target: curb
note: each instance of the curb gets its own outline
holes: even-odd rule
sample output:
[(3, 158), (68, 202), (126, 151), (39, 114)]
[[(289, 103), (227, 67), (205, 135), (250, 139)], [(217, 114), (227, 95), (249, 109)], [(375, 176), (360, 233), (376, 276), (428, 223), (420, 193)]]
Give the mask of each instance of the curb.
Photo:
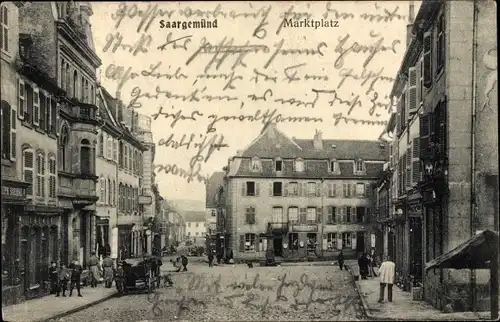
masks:
[(53, 320), (56, 320), (61, 318), (75, 313), (106, 301), (110, 299), (118, 296), (119, 295), (118, 291), (108, 295), (102, 298), (97, 300), (78, 307), (73, 308), (67, 311), (62, 312), (50, 317), (39, 320), (36, 322), (49, 322)]
[(350, 273), (352, 277), (353, 283), (353, 285), (361, 301), (364, 314), (367, 319), (374, 320), (383, 320), (396, 321), (399, 319), (390, 318), (378, 317), (372, 314), (372, 311), (368, 305), (366, 297), (362, 294), (360, 286), (358, 281), (356, 281), (354, 274), (350, 266), (347, 266), (348, 270)]

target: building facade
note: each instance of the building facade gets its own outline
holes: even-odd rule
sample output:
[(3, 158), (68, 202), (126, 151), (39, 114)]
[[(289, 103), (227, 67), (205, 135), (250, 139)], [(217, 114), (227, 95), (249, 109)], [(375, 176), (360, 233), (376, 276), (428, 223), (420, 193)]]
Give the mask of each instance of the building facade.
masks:
[(229, 160), (226, 202), (227, 213), (225, 222), (229, 235), (229, 247), (233, 249), (235, 259), (263, 259), (267, 250), (271, 248), (276, 256), (293, 259), (308, 258), (327, 258), (336, 256), (341, 248), (346, 256), (354, 257), (357, 253), (372, 249), (372, 224), (369, 219), (375, 206), (372, 184), (377, 181), (389, 154), (387, 146), (379, 141), (357, 141), (323, 140), (321, 132), (317, 132), (313, 140), (300, 140), (288, 137), (278, 130), (275, 124), (269, 124), (255, 140), (245, 149)]
[(214, 250), (218, 253), (224, 254), (223, 246), (224, 244), (224, 231), (220, 222), (225, 213), (225, 208), (223, 205), (225, 171), (223, 171), (213, 173), (207, 182), (206, 187), (206, 199), (205, 222), (207, 240), (206, 247)]
[(184, 220), (185, 226), (185, 236), (189, 239), (196, 239), (196, 241), (201, 240), (201, 239), (205, 240), (206, 234), (205, 215), (205, 211), (185, 211), (182, 215)]
[(410, 27), (412, 35), (391, 95), (398, 101), (396, 121), (388, 131), (394, 133), (394, 148), (391, 160), (394, 172), (393, 183), (397, 190), (397, 198), (393, 201), (394, 221), (386, 227), (396, 230), (396, 266), (402, 267), (398, 277), (407, 291), (414, 286), (424, 286), (424, 298), (438, 308), (442, 308), (449, 304), (455, 309), (486, 309), (489, 305), (486, 273), (480, 270), (468, 271), (439, 270), (423, 272), (423, 264), (449, 251), (478, 232), (487, 228), (498, 229), (498, 117), (496, 68), (497, 50), (494, 31), (496, 24), (494, 2), (488, 1), (452, 2), (436, 1), (423, 1), (414, 24)]

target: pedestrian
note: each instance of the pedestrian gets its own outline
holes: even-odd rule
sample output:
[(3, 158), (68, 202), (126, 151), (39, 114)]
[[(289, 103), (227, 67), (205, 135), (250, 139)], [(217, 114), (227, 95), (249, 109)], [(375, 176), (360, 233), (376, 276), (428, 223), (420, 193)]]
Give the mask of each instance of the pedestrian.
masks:
[(380, 287), (380, 292), (379, 303), (382, 303), (384, 300), (384, 292), (386, 285), (388, 290), (388, 301), (392, 303), (392, 290), (395, 277), (395, 263), (391, 261), (390, 256), (386, 256), (385, 261), (381, 265), (379, 269)]
[(343, 252), (341, 249), (338, 256), (338, 263), (341, 271), (342, 269), (343, 271), (344, 263), (344, 257)]
[(64, 264), (60, 264), (59, 271), (58, 269), (59, 277), (58, 275), (59, 280), (56, 297), (59, 297), (62, 290), (62, 297), (66, 297), (65, 293), (67, 289), (67, 287), (70, 277), (70, 273), (66, 266)]
[(52, 261), (49, 270), (51, 286), (51, 289), (50, 294), (56, 294), (57, 292), (59, 276), (59, 270), (55, 261)]
[(104, 259), (102, 264), (104, 275), (104, 283), (106, 288), (111, 288), (113, 280), (113, 261), (107, 254)]
[(99, 260), (97, 257), (95, 252), (93, 251), (90, 258), (88, 262), (88, 265), (90, 269), (91, 281), (91, 286), (92, 288), (97, 287), (97, 283), (100, 276), (99, 272), (100, 272), (98, 265), (99, 265)]
[(182, 271), (187, 271), (188, 259), (185, 255), (182, 255), (181, 258), (181, 262), (183, 267)]
[(76, 287), (78, 293), (78, 297), (82, 297), (80, 289), (81, 277), (81, 276), (83, 269), (81, 265), (80, 266), (79, 261), (75, 261), (71, 264), (70, 268), (71, 272), (70, 283), (70, 291), (69, 296), (72, 296), (73, 289)]
[(367, 254), (363, 252), (360, 256), (358, 260), (358, 265), (361, 278), (362, 279), (367, 279), (368, 271), (368, 263), (369, 261), (366, 255)]
[(213, 252), (210, 251), (208, 255), (209, 267), (213, 267), (213, 263), (214, 257)]

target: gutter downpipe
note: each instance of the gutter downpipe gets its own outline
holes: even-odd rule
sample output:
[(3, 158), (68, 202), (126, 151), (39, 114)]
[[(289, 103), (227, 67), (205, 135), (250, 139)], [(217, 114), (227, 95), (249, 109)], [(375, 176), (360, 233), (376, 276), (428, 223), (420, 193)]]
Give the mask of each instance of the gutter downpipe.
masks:
[[(473, 0), (473, 31), (472, 70), (472, 81), (471, 114), (471, 196), (470, 223), (470, 237), (474, 237), (474, 220), (476, 216), (476, 212), (477, 208), (476, 203), (476, 177), (475, 173), (476, 169), (475, 152), (476, 106), (476, 101), (477, 91), (476, 87), (477, 79), (477, 33), (476, 29), (477, 25), (477, 15), (478, 9), (476, 0)], [(471, 285), (472, 307), (474, 313), (476, 310), (476, 298), (475, 293), (476, 273), (474, 269), (471, 269)]]

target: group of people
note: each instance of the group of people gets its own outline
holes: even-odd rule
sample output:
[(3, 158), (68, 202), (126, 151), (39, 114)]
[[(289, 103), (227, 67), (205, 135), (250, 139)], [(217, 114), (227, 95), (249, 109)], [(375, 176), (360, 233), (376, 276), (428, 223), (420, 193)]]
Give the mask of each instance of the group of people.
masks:
[(227, 263), (234, 263), (234, 255), (232, 249), (228, 249), (226, 253), (225, 258), (223, 252), (218, 252), (214, 249), (208, 251), (207, 258), (208, 256), (209, 267), (213, 267), (214, 262), (213, 264), (215, 258), (217, 261), (217, 265), (220, 265), (224, 257), (224, 262)]
[(358, 260), (358, 264), (361, 278), (363, 279), (367, 279), (369, 277), (377, 277), (377, 273), (375, 272), (375, 268), (379, 266), (380, 260), (381, 257), (377, 256), (376, 255), (374, 250), (372, 250), (369, 254), (365, 252), (363, 252), (360, 256)]
[(62, 294), (63, 297), (66, 297), (66, 293), (69, 284), (69, 296), (72, 296), (74, 288), (76, 288), (78, 295), (78, 297), (82, 297), (80, 286), (81, 276), (83, 268), (78, 261), (72, 262), (67, 268), (65, 264), (61, 263), (58, 267), (56, 262), (52, 261), (50, 269), (51, 289), (51, 294), (57, 294), (54, 296), (58, 297)]
[(174, 260), (173, 258), (171, 261), (174, 267), (174, 272), (187, 271), (188, 259), (185, 255), (182, 255), (178, 257)]

